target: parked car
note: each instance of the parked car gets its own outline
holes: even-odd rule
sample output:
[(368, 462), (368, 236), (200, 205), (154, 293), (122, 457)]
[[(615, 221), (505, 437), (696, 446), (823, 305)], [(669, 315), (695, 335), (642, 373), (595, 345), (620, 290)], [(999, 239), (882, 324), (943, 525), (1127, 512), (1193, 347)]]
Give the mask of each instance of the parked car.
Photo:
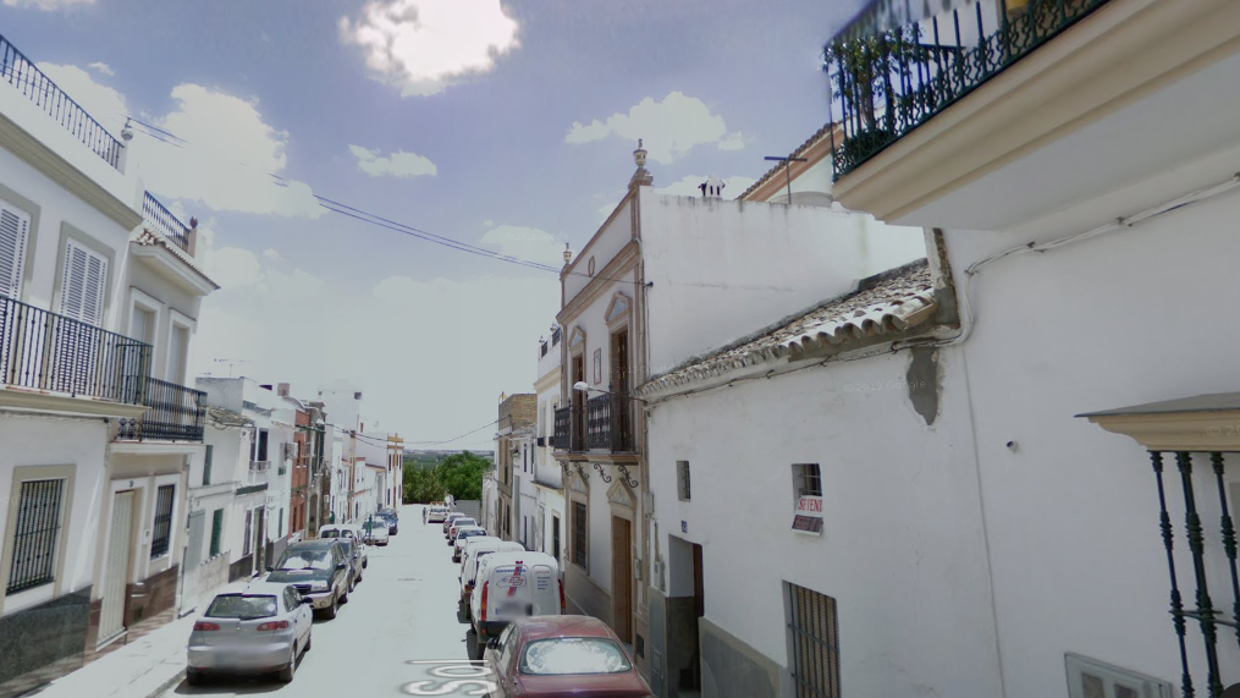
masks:
[(456, 563), (461, 562), (461, 553), (464, 545), (471, 537), (483, 536), (487, 535), (487, 531), (483, 528), (478, 526), (465, 526), (454, 529), (457, 535), (452, 542), (454, 548), (452, 560)]
[(441, 505), (432, 505), (425, 510), (426, 514), (426, 523), (442, 523), (446, 518), (449, 513), (448, 507)]
[(363, 573), (362, 555), (361, 552), (362, 542), (351, 537), (338, 538), (339, 543), (344, 546), (351, 565), (351, 570), (353, 574), (349, 591), (352, 592), (356, 585), (362, 581)]
[(479, 563), (485, 556), (498, 551), (513, 552), (524, 550), (521, 544), (491, 536), (479, 536), (468, 540), (463, 547), (461, 569), (459, 578), (461, 589), (461, 602), (469, 613), (470, 598), (475, 584)]
[(387, 522), (379, 516), (375, 515), (368, 518), (362, 527), (364, 534), (364, 540), (366, 543), (380, 546), (386, 546), (389, 542), (389, 528)]
[(382, 517), (388, 524), (388, 531), (390, 535), (396, 535), (398, 532), (398, 515), (395, 509), (389, 507), (380, 510), (377, 515)]
[(294, 585), (302, 596), (312, 599), (314, 609), (323, 612), (328, 619), (335, 618), (340, 604), (347, 603), (353, 572), (348, 554), (340, 541), (330, 539), (294, 543), (287, 547), (275, 565), (268, 568), (267, 581)]
[(467, 527), (477, 527), (477, 523), (475, 519), (471, 517), (463, 516), (454, 520), (449, 527), (445, 537), (448, 545), (453, 545), (458, 531), (462, 528)]
[(360, 528), (356, 526), (343, 524), (332, 524), (319, 527), (318, 539), (327, 539), (346, 538), (354, 540), (356, 549), (360, 553), (362, 569), (368, 567), (368, 550)]
[(467, 515), (462, 512), (449, 512), (443, 522), (443, 531), (446, 536), (452, 523), (455, 519), (464, 517)]
[(509, 622), (527, 616), (564, 614), (565, 600), (557, 562), (550, 554), (528, 551), (513, 552), (495, 552), (483, 558), (480, 564), (470, 602), (471, 621), (479, 644), (485, 644), (489, 638), (498, 635)]
[(483, 661), (499, 691), (490, 695), (506, 698), (531, 698), (576, 695), (606, 696), (610, 698), (653, 698), (653, 692), (640, 676), (617, 635), (602, 621), (594, 617), (573, 615), (530, 616), (517, 620), (488, 642)]
[(292, 682), (298, 657), (312, 646), (312, 598), (301, 596), (293, 585), (281, 582), (254, 582), (242, 592), (217, 595), (193, 626), (187, 649), (186, 681), (197, 685), (206, 674), (256, 674), (277, 672), (281, 681)]

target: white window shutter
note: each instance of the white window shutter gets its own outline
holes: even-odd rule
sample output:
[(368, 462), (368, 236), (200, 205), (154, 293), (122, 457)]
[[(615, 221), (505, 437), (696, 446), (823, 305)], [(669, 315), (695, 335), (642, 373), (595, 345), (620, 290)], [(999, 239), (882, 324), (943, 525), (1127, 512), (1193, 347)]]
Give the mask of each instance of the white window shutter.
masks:
[(29, 220), (26, 215), (0, 201), (0, 294), (16, 298), (20, 295), (29, 226)]
[(102, 325), (103, 307), (107, 270), (107, 260), (71, 240), (67, 244), (65, 259), (65, 265), (62, 288), (61, 314), (73, 319), (95, 326)]

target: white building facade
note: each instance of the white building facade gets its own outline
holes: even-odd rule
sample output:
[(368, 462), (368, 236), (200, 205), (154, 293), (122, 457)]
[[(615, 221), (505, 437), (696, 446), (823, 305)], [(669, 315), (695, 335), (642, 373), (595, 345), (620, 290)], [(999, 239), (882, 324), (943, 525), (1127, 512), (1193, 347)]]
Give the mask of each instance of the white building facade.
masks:
[(652, 176), (644, 169), (645, 151), (639, 148), (629, 192), (595, 236), (562, 271), (564, 306), (556, 319), (565, 333), (562, 352), (561, 407), (555, 418), (556, 445), (552, 456), (568, 470), (564, 483), (567, 512), (566, 596), (571, 609), (606, 619), (626, 643), (631, 643), (642, 674), (650, 676), (652, 662), (662, 662), (663, 647), (652, 646), (647, 587), (656, 537), (652, 526), (644, 411), (632, 392), (651, 376), (665, 372), (834, 295), (846, 293), (858, 280), (925, 256), (921, 230), (896, 231), (863, 217), (816, 205), (792, 205), (662, 195), (651, 190)]
[(552, 329), (550, 336), (540, 343), (538, 363), (538, 378), (534, 385), (538, 406), (535, 439), (533, 482), (536, 490), (538, 532), (535, 538), (538, 551), (552, 554), (563, 566), (565, 507), (562, 471), (559, 462), (552, 457), (555, 432), (555, 413), (560, 407), (562, 385), (560, 344), (562, 336), (561, 329), (557, 326)]

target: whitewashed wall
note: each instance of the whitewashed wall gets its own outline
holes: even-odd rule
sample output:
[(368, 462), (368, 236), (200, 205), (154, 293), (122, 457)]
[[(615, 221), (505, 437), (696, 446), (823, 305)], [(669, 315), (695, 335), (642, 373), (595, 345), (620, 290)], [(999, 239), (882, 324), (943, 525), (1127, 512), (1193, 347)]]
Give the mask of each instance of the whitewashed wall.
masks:
[[(27, 416), (0, 413), (0, 501), (15, 507), (17, 493), (11, 491), (14, 467), (75, 465), (74, 487), (65, 530), (60, 542), (64, 547), (65, 560), (62, 593), (70, 593), (91, 585), (98, 535), (97, 526), (105, 488), (105, 447), (108, 437), (107, 425), (101, 419), (85, 420)], [(4, 598), (3, 615), (51, 600), (53, 591), (52, 584)], [(11, 541), (12, 532), (7, 530), (7, 516), (0, 520), (0, 540)]]
[[(128, 303), (128, 292), (125, 284), (128, 240), (131, 232), (83, 201), (74, 196), (40, 172), (5, 149), (0, 148), (0, 183), (38, 207), (37, 221), (32, 219), (28, 243), (34, 247), (33, 259), (28, 255), (24, 273), (26, 280), (20, 301), (56, 312), (60, 309), (52, 304), (59, 296), (59, 289), (55, 288), (62, 243), (62, 227), (67, 224), (90, 237), (101, 247), (111, 251), (113, 258), (109, 261), (107, 293), (103, 327), (112, 330), (128, 329), (128, 313), (124, 310)], [(24, 211), (26, 202), (10, 201)], [(0, 199), (10, 198), (0, 188)]]
[[(655, 405), (650, 418), (650, 472), (660, 536), (658, 552), (668, 564), (667, 593), (692, 596), (692, 565), (669, 556), (671, 535), (703, 546), (705, 617), (781, 666), (790, 666), (782, 582), (787, 581), (837, 599), (842, 684), (848, 693), (863, 696), (937, 695), (987, 698), (1000, 695), (984, 544), (977, 495), (977, 474), (968, 427), (968, 400), (961, 381), (945, 378), (939, 417), (930, 427), (913, 409), (903, 386), (910, 356), (901, 353), (752, 381)], [(824, 489), (824, 533), (820, 538), (793, 532), (793, 463), (819, 463)], [(679, 459), (691, 462), (691, 500), (678, 501), (675, 464)], [(946, 361), (944, 377), (958, 372), (959, 361)]]
[[(1009, 698), (1064, 696), (1063, 653), (1069, 650), (1179, 684), (1179, 658), (1168, 610), (1169, 581), (1158, 525), (1158, 502), (1149, 458), (1135, 442), (1072, 416), (1083, 412), (1240, 389), (1240, 367), (1235, 360), (1240, 325), (1230, 320), (1240, 239), (1234, 232), (1240, 204), (1234, 195), (1168, 214), (1144, 225), (1040, 254), (1020, 255), (984, 267), (975, 281), (976, 330), (964, 348), (977, 418), (977, 449), (984, 471), (983, 484)], [(946, 236), (954, 270), (991, 254), (1026, 241), (993, 234), (950, 232)], [(1226, 683), (1240, 682), (1240, 659), (1231, 630), (1220, 633)], [(1218, 562), (1217, 519), (1210, 517), (1207, 555)], [(1189, 652), (1200, 654), (1200, 630), (1191, 623)], [(1176, 534), (1182, 536), (1182, 517), (1175, 518)], [(1228, 478), (1240, 479), (1234, 464)], [(1183, 577), (1192, 594), (1191, 574)]]
[(641, 195), (641, 230), (647, 282), (654, 282), (648, 293), (650, 332), (649, 368), (652, 375), (664, 372), (698, 355), (723, 346), (826, 299), (849, 292), (856, 281), (925, 256), (924, 234), (920, 229), (885, 226), (866, 217), (841, 213), (821, 207), (747, 202), (660, 195), (643, 188)]

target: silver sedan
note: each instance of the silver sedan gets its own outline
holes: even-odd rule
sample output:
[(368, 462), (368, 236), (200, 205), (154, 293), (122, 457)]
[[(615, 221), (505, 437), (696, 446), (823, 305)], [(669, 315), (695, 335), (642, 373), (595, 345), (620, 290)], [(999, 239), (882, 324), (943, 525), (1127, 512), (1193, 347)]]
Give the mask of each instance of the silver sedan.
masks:
[(187, 683), (198, 684), (205, 674), (250, 674), (277, 673), (282, 682), (292, 681), (298, 657), (311, 647), (312, 613), (309, 599), (304, 600), (292, 584), (256, 582), (247, 587), (243, 593), (218, 594), (192, 629), (188, 646)]

